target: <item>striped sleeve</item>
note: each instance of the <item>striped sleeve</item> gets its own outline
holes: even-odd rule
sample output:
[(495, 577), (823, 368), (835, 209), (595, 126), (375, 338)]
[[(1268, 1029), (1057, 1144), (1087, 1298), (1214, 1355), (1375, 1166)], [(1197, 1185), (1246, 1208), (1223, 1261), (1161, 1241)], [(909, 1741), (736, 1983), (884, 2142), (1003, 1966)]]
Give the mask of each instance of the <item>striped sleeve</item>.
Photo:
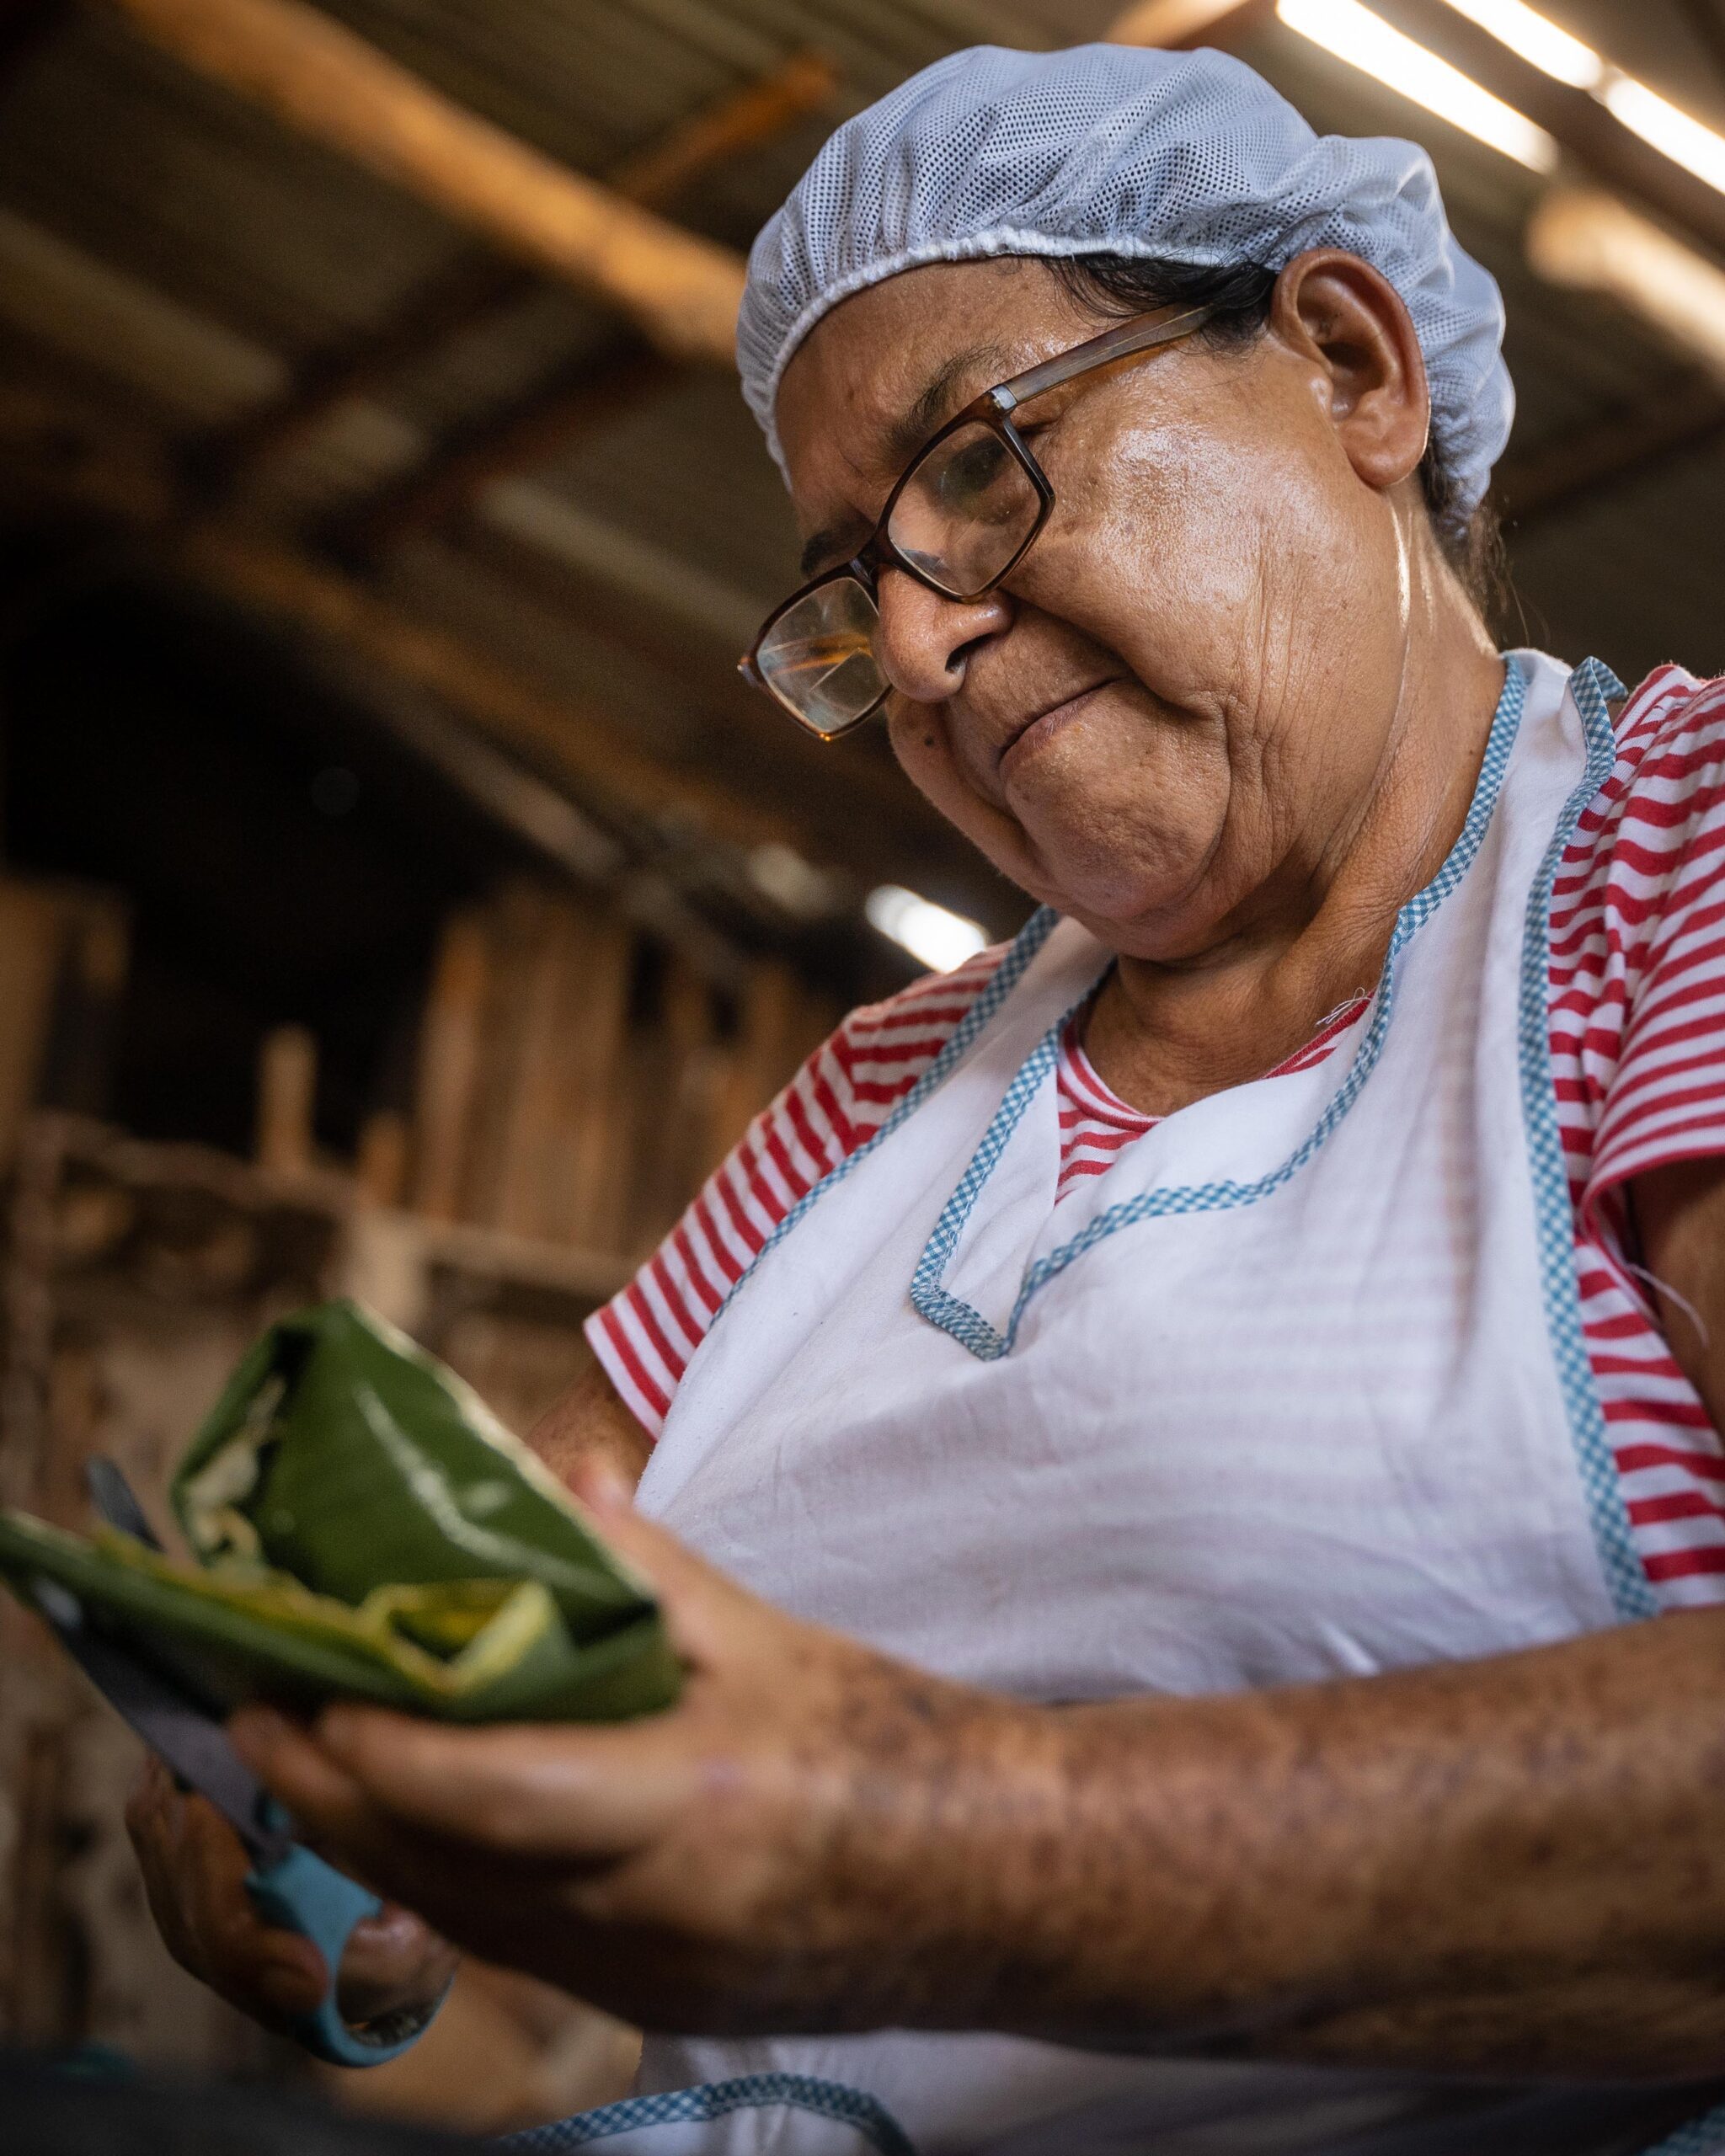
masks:
[(1673, 1356), (1634, 1263), (1625, 1186), (1634, 1177), (1667, 1162), (1725, 1152), (1725, 681), (1699, 683), (1676, 668), (1662, 669), (1635, 691), (1617, 720), (1614, 770), (1578, 824), (1553, 890), (1550, 1041), (1557, 1107), (1576, 1215), (1577, 1282), (1584, 1337), (1633, 1541), (1662, 1608), (1706, 1607), (1725, 1600), (1725, 1454), (1706, 1405)]
[(1679, 675), (1670, 694), (1622, 734), (1614, 779), (1593, 806), (1600, 820), (1593, 869), (1604, 898), (1594, 931), (1600, 948), (1599, 1000), (1586, 1018), (1583, 1063), (1591, 1051), (1601, 1091), (1583, 1211), (1638, 1174), (1673, 1161), (1725, 1154), (1725, 680), (1699, 684)]
[(586, 1321), (586, 1337), (617, 1390), (651, 1437), (658, 1437), (681, 1377), (727, 1296), (781, 1220), (808, 1191), (868, 1139), (927, 1069), (997, 967), (1006, 947), (996, 946), (948, 974), (925, 976), (889, 1001), (857, 1010), (811, 1055), (782, 1092), (759, 1114), (631, 1283)]

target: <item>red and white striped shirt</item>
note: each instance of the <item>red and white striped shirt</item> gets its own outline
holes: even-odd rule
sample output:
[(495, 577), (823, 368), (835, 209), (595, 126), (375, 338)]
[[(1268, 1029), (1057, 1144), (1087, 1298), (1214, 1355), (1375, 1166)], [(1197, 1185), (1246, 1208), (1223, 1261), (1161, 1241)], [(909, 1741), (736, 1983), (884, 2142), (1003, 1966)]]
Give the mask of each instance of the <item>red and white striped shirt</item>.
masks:
[[(1700, 1398), (1672, 1358), (1630, 1256), (1624, 1187), (1632, 1177), (1672, 1161), (1725, 1154), (1725, 678), (1703, 683), (1670, 666), (1648, 678), (1617, 718), (1614, 771), (1581, 818), (1553, 886), (1549, 1037), (1559, 1121), (1568, 1167), (1583, 1331), (1637, 1550), (1661, 1604), (1674, 1607), (1725, 1600), (1725, 1451)], [(683, 1371), (729, 1289), (797, 1199), (871, 1135), (927, 1070), (1001, 960), (1001, 946), (850, 1016), (755, 1122), (634, 1281), (588, 1321), (588, 1337), (623, 1398), (655, 1437)], [(1154, 1123), (1111, 1093), (1070, 1028), (1058, 1065), (1062, 1198), (1084, 1177), (1098, 1175)], [(1364, 1005), (1341, 1009), (1279, 1072), (1304, 1068), (1329, 1054)]]

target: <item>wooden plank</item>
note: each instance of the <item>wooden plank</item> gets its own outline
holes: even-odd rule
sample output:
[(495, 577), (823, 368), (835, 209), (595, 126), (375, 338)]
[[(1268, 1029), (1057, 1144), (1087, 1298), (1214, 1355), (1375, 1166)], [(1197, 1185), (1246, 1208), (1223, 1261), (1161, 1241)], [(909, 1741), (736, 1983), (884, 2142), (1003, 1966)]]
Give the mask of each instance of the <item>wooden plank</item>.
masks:
[(485, 945), (485, 1000), (478, 1047), (478, 1070), (467, 1119), (457, 1217), (497, 1230), (516, 1234), (529, 1232), (505, 1215), (506, 1185), (514, 1117), (539, 958), (546, 937), (546, 897), (540, 885), (522, 882), (506, 885), (479, 913)]
[(521, 1040), (505, 1113), (500, 1165), (482, 1217), (499, 1230), (555, 1241), (577, 1241), (603, 1247), (574, 1227), (569, 1204), (571, 1098), (579, 1094), (579, 1013), (570, 1009), (571, 990), (585, 976), (600, 931), (591, 911), (547, 895), (537, 906), (537, 935), (527, 960), (516, 1025)]
[(284, 1025), (266, 1034), (259, 1052), (256, 1143), (257, 1164), (267, 1173), (289, 1178), (303, 1177), (312, 1170), (315, 1161), (314, 1115), (318, 1056), (316, 1040), (302, 1026)]
[(751, 1121), (793, 1074), (797, 1062), (799, 988), (795, 973), (781, 959), (758, 958), (750, 967), (741, 1000), (737, 1031), (729, 1052), (726, 1077), (715, 1105), (714, 1147), (719, 1159), (740, 1139)]
[(421, 1023), (415, 1113), (413, 1197), (416, 1209), (434, 1220), (451, 1222), (459, 1219), (467, 1129), (478, 1079), (489, 961), (483, 925), (468, 911), (452, 914), (445, 923)]
[(709, 1157), (716, 1089), (724, 1069), (718, 1048), (715, 1002), (708, 984), (671, 953), (665, 962), (651, 1031), (649, 1074), (639, 1097), (633, 1140), (634, 1168), (629, 1214), (635, 1252), (645, 1257), (668, 1232), (713, 1164)]
[(595, 182), (577, 174), (451, 100), (305, 0), (106, 0), (141, 33), (195, 71), (260, 105), (284, 123), (409, 190), (508, 253), (619, 309), (655, 344), (676, 357), (729, 367), (734, 362), (734, 323), (745, 272), (741, 256), (682, 230)]
[(625, 1246), (624, 1206), (628, 1190), (629, 1099), (624, 1079), (628, 1068), (628, 995), (634, 942), (623, 923), (597, 918), (563, 985), (564, 1053), (568, 1059), (568, 1121), (571, 1149), (564, 1236), (590, 1249), (620, 1250)]

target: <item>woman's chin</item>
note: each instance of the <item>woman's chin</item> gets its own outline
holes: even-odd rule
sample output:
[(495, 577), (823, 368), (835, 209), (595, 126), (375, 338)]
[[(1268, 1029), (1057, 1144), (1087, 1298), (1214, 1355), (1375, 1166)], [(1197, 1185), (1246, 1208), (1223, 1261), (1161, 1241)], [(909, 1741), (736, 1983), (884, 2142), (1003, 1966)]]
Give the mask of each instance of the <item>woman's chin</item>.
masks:
[(1185, 955), (1186, 946), (1204, 942), (1201, 931), (1194, 936), (1186, 910), (1178, 905), (1177, 894), (1162, 890), (1130, 894), (1115, 891), (1108, 894), (1055, 884), (1039, 894), (1057, 913), (1078, 923), (1111, 949), (1124, 955), (1154, 959), (1171, 958)]
[[(1183, 861), (1178, 867), (1168, 861), (1123, 862), (1118, 855), (1099, 857), (1093, 828), (1060, 846), (1054, 835), (1029, 834), (1036, 860), (1033, 876), (1018, 879), (1058, 912), (1076, 920), (1113, 947), (1140, 955), (1158, 955), (1165, 944), (1188, 942), (1198, 925), (1194, 914), (1206, 912), (1199, 899), (1203, 872)], [(1194, 849), (1194, 861), (1204, 861), (1203, 851)]]

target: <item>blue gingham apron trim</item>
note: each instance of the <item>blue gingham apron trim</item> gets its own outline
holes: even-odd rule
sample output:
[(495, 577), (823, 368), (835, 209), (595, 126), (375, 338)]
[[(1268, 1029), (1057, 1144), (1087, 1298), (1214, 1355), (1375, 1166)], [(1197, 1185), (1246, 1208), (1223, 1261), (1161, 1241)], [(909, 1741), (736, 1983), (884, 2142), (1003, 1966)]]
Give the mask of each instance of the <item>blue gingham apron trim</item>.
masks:
[(493, 2145), (521, 2156), (562, 2156), (563, 2152), (585, 2148), (623, 2133), (655, 2126), (711, 2122), (740, 2110), (792, 2107), (852, 2126), (884, 2156), (916, 2156), (913, 2146), (898, 2123), (876, 2098), (861, 2090), (815, 2077), (783, 2073), (761, 2073), (671, 2092), (637, 2096), (505, 2137)]
[(1279, 1166), (1251, 1184), (1229, 1182), (1155, 1188), (1097, 1213), (1068, 1242), (1028, 1266), (1004, 1335), (942, 1283), (975, 1203), (1035, 1093), (1054, 1070), (1068, 1013), (1044, 1034), (1007, 1090), (999, 1111), (939, 1219), (912, 1277), (911, 1300), (920, 1313), (981, 1360), (995, 1360), (1012, 1351), (1029, 1303), (1045, 1285), (1103, 1241), (1146, 1219), (1236, 1209), (1258, 1203), (1282, 1187), (1309, 1162), (1349, 1112), (1383, 1053), (1394, 1006), (1398, 958), (1410, 940), (1457, 887), (1479, 851), (1497, 802), (1525, 707), (1526, 679), (1518, 664), (1508, 663), (1472, 802), (1455, 844), (1434, 878), (1400, 909), (1374, 1000), (1372, 1017), (1348, 1073), (1310, 1134)]
[(985, 985), (922, 1077), (863, 1144), (845, 1157), (800, 1198), (772, 1231), (714, 1313), (714, 1326), (766, 1257), (778, 1246), (829, 1189), (851, 1174), (898, 1129), (949, 1077), (1000, 1008), (1056, 926), (1058, 915), (1044, 906), (1032, 915)]
[(1575, 1262), (1573, 1206), (1561, 1143), (1550, 1057), (1550, 942), (1551, 900), (1556, 873), (1580, 816), (1609, 776), (1616, 755), (1608, 702), (1626, 693), (1622, 684), (1599, 660), (1589, 659), (1573, 675), (1570, 687), (1583, 722), (1586, 747), (1585, 773), (1567, 798), (1530, 893), (1525, 917), (1520, 987), (1519, 1047), (1523, 1112), (1535, 1192), (1539, 1257), (1546, 1319), (1595, 1540), (1615, 1606), (1626, 1621), (1656, 1614), (1659, 1607), (1636, 1549), (1583, 1337)]

